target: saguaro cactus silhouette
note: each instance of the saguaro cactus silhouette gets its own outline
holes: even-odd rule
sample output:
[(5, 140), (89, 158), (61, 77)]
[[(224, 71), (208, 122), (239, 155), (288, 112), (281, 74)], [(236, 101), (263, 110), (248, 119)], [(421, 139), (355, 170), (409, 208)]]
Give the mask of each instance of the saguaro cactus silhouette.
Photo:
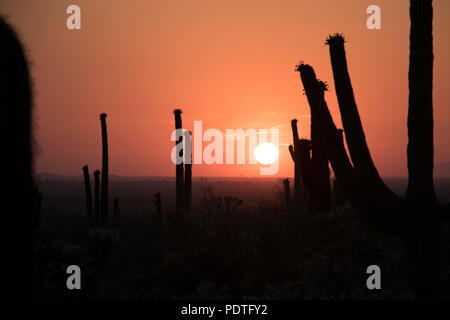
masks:
[[(180, 210), (184, 208), (184, 172), (183, 161), (176, 164), (176, 211), (180, 213)], [(182, 123), (181, 115), (182, 111), (179, 109), (174, 109), (175, 123), (175, 129), (177, 130), (178, 136), (176, 143), (177, 148), (176, 149), (180, 157), (183, 158), (183, 144)]]
[(21, 43), (13, 29), (0, 17), (0, 40), (2, 48), (0, 52), (0, 61), (2, 74), (0, 87), (2, 118), (1, 130), (2, 140), (2, 151), (6, 156), (2, 157), (4, 172), (6, 176), (3, 180), (9, 182), (4, 189), (8, 195), (5, 199), (11, 200), (18, 198), (22, 200), (14, 202), (17, 211), (31, 214), (32, 208), (33, 188), (34, 188), (32, 171), (33, 167), (32, 154), (32, 107), (33, 101), (30, 75), (27, 58)]
[(329, 46), (336, 91), (347, 143), (352, 162), (348, 157), (341, 136), (335, 126), (320, 88), (320, 84), (311, 66), (302, 64), (298, 68), (311, 110), (312, 115), (317, 119), (315, 126), (319, 128), (321, 137), (337, 179), (343, 190), (347, 199), (355, 210), (367, 224), (379, 232), (402, 237), (407, 258), (407, 272), (410, 286), (418, 298), (429, 298), (438, 295), (439, 263), (441, 245), (442, 209), (437, 202), (433, 185), (433, 136), (432, 91), (433, 54), (432, 31), (433, 8), (431, 0), (410, 0), (410, 16), (411, 20), (410, 41), (409, 92), (408, 127), (408, 165), (409, 181), (405, 199), (399, 198), (383, 183), (373, 163), (368, 149), (355, 101), (348, 72), (343, 38), (340, 34), (332, 36), (326, 41)]
[(1, 127), (2, 143), (2, 153), (8, 156), (3, 156), (4, 180), (8, 182), (4, 189), (6, 193), (5, 199), (13, 203), (17, 212), (26, 213), (34, 216), (26, 221), (33, 221), (32, 227), (37, 226), (38, 221), (37, 212), (35, 205), (38, 201), (38, 194), (34, 188), (33, 177), (32, 128), (32, 116), (33, 94), (27, 58), (21, 43), (13, 29), (0, 16), (0, 41), (2, 49), (0, 51), (0, 64), (2, 75), (0, 82), (0, 86), (2, 121)]
[(100, 172), (101, 171), (98, 170), (94, 171), (94, 223), (97, 227), (98, 226), (100, 222)]
[[(310, 212), (315, 213), (329, 210), (331, 203), (330, 177), (328, 165), (328, 159), (321, 143), (319, 135), (316, 133), (317, 129), (311, 128), (311, 136), (312, 140), (302, 139), (298, 138), (297, 119), (291, 120), (294, 144), (289, 146), (289, 150), (292, 158), (295, 164), (294, 189), (294, 203), (297, 210), (303, 211), (306, 209)], [(314, 144), (313, 139), (317, 142)], [(314, 145), (317, 147), (314, 149)]]
[(191, 209), (192, 203), (192, 151), (191, 136), (191, 132), (185, 136), (186, 142), (185, 140), (185, 144), (186, 154), (185, 152), (186, 159), (191, 159), (185, 163), (185, 182), (184, 180), (185, 186), (185, 209), (188, 213)]
[[(310, 193), (310, 205), (313, 213), (324, 212), (329, 211), (331, 204), (330, 174), (328, 163), (328, 158), (322, 142), (321, 141), (319, 130), (315, 124), (315, 116), (311, 114), (311, 143), (312, 147), (311, 162), (312, 172), (313, 178), (311, 182)], [(319, 82), (319, 86), (323, 95), (327, 89), (327, 85), (323, 82)]]
[(100, 115), (101, 126), (102, 140), (102, 160), (101, 183), (101, 222), (103, 226), (106, 226), (108, 222), (108, 144), (107, 131), (106, 118), (107, 116), (105, 112)]
[(92, 226), (93, 224), (93, 214), (92, 201), (92, 197), (90, 181), (89, 170), (87, 165), (86, 164), (83, 168), (84, 180), (85, 189), (86, 203), (87, 216), (89, 225)]
[(293, 145), (290, 146), (290, 151), (294, 164), (294, 203), (296, 210), (300, 210), (306, 207), (306, 200), (303, 193), (302, 182), (302, 172), (301, 165), (299, 137), (297, 123), (297, 119), (293, 119), (291, 122), (291, 126), (293, 138)]
[(433, 182), (433, 158), (434, 154), (433, 139), (433, 101), (432, 97), (433, 87), (433, 37), (432, 33), (433, 23), (433, 9), (431, 0), (411, 0), (410, 13), (411, 20), (410, 39), (409, 92), (408, 127), (408, 136), (409, 140), (407, 150), (409, 180), (406, 195), (406, 202), (409, 209), (409, 218), (403, 230), (405, 244), (409, 257), (409, 261), (417, 266), (411, 270), (410, 278), (416, 280), (415, 287), (423, 295), (428, 291), (434, 289), (438, 282), (440, 252), (442, 228), (442, 223), (440, 213), (441, 209), (436, 198)]
[[(8, 238), (10, 242), (15, 244), (24, 243), (23, 247), (19, 245), (7, 246), (3, 255), (8, 257), (7, 261), (15, 261), (6, 265), (10, 267), (31, 265), (27, 254), (30, 249), (25, 239), (39, 226), (39, 207), (40, 195), (35, 187), (33, 179), (32, 120), (33, 95), (28, 62), (21, 42), (12, 28), (0, 16), (0, 71), (1, 131), (2, 165), (3, 171), (2, 206), (6, 208), (10, 207), (13, 211), (3, 210), (5, 220), (12, 218), (17, 226), (12, 234)], [(27, 273), (19, 280), (23, 283), (16, 283), (17, 290), (9, 291), (9, 297), (17, 298), (23, 297), (24, 288), (31, 285), (36, 279)]]

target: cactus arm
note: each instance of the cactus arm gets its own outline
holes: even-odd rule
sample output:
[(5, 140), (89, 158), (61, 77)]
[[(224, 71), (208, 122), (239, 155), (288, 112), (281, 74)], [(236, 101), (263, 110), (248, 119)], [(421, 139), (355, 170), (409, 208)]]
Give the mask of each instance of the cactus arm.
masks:
[(298, 120), (297, 119), (293, 119), (292, 121), (291, 119), (291, 125), (293, 137), (293, 144), (295, 147), (299, 139), (298, 129), (297, 124)]
[(289, 150), (291, 157), (294, 163), (296, 161), (295, 156), (293, 145), (289, 145)]
[(400, 231), (400, 220), (404, 214), (404, 207), (398, 204), (391, 206), (391, 203), (386, 203), (385, 199), (375, 196), (361, 184), (351, 164), (342, 141), (339, 136), (338, 131), (334, 123), (320, 89), (319, 83), (311, 66), (302, 64), (298, 68), (310, 107), (312, 116), (316, 119), (315, 124), (319, 129), (323, 143), (333, 169), (336, 178), (342, 186), (344, 193), (354, 209), (369, 226), (381, 233), (392, 235), (398, 235)]
[(336, 92), (343, 125), (346, 133), (345, 137), (352, 162), (356, 173), (361, 181), (371, 185), (371, 188), (377, 193), (393, 202), (401, 202), (401, 199), (390, 190), (383, 182), (374, 164), (368, 147), (355, 99), (349, 74), (343, 36), (338, 33), (329, 37), (326, 42), (329, 47), (331, 61)]
[(350, 156), (356, 172), (362, 179), (378, 177), (378, 172), (373, 162), (367, 145), (365, 136), (356, 104), (348, 69), (344, 44), (344, 39), (342, 35), (336, 34), (328, 38), (326, 42), (329, 46), (330, 55), (337, 98), (341, 115), (343, 125), (346, 132), (346, 138)]

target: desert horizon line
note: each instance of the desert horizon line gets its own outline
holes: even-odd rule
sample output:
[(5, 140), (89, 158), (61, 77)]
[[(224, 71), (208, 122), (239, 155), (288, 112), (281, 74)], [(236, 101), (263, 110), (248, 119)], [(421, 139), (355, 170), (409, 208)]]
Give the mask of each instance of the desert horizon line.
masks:
[[(218, 175), (216, 176), (198, 176), (192, 177), (192, 179), (215, 178), (229, 179), (242, 178), (275, 179), (294, 178), (294, 176), (286, 176), (282, 175), (276, 176), (265, 176), (257, 175), (249, 176), (245, 175), (233, 176), (222, 176)], [(175, 176), (167, 175), (123, 175), (119, 174), (109, 173), (109, 177), (130, 178), (154, 178), (175, 179)], [(83, 173), (77, 174), (63, 174), (52, 172), (40, 172), (34, 174), (38, 178), (46, 175), (63, 177), (68, 178), (83, 178)], [(407, 179), (409, 176), (397, 176), (389, 175), (383, 176), (382, 174), (381, 179)], [(450, 179), (450, 175), (441, 175), (433, 177), (435, 179)], [(334, 176), (331, 177), (333, 180)]]

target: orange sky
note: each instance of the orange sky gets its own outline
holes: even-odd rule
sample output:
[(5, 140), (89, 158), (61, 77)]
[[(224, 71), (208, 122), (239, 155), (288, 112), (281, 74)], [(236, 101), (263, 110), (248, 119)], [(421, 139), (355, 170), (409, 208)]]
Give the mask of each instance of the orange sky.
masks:
[[(268, 129), (276, 125), (281, 128), (280, 176), (292, 176), (293, 165), (285, 144), (291, 143), (290, 120), (295, 117), (300, 120), (300, 136), (309, 136), (309, 110), (295, 66), (300, 59), (313, 66), (319, 78), (330, 83), (327, 100), (336, 124), (341, 126), (327, 47), (323, 44), (328, 33), (342, 32), (345, 36), (349, 68), (358, 106), (371, 152), (380, 173), (385, 176), (407, 176), (406, 166), (409, 32), (409, 0), (314, 0), (228, 0), (224, 1), (202, 0), (179, 1), (173, 0), (94, 0), (77, 1), (47, 0), (2, 0), (0, 10), (17, 29), (27, 48), (31, 61), (36, 93), (36, 138), (39, 148), (36, 160), (36, 171), (79, 175), (85, 163), (93, 170), (101, 167), (100, 112), (107, 112), (110, 149), (110, 173), (124, 175), (174, 175), (175, 169), (169, 157), (173, 144), (170, 137), (174, 125), (172, 110), (177, 107), (183, 110), (184, 128), (192, 129), (194, 120), (202, 120), (204, 128), (232, 129), (239, 128)], [(434, 0), (435, 71), (434, 94), (435, 134), (435, 162), (450, 162), (450, 92), (448, 88), (450, 65), (450, 45), (448, 39), (450, 20), (450, 0)], [(259, 174), (258, 166), (226, 165), (194, 166), (194, 176), (253, 176)], [(66, 30), (66, 6), (78, 3), (82, 12), (82, 30)], [(367, 30), (366, 25), (366, 9), (371, 3), (381, 6), (382, 30)]]

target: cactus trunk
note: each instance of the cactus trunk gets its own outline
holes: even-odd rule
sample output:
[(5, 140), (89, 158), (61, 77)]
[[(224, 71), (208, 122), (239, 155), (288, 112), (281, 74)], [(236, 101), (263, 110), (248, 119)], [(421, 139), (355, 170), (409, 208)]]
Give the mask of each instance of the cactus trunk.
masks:
[(433, 37), (432, 33), (433, 13), (432, 0), (410, 0), (410, 16), (411, 20), (410, 35), (409, 95), (408, 124), (408, 137), (407, 158), (409, 179), (406, 197), (409, 218), (403, 230), (403, 238), (406, 250), (408, 263), (411, 267), (408, 273), (409, 279), (418, 298), (434, 298), (438, 291), (441, 253), (442, 222), (440, 216), (440, 208), (437, 202), (433, 182), (433, 102), (432, 98), (433, 84)]
[(87, 165), (86, 164), (83, 168), (84, 180), (85, 189), (86, 203), (86, 209), (89, 226), (93, 226), (93, 216), (92, 199), (91, 186), (90, 181), (89, 170)]
[(313, 213), (328, 212), (331, 206), (330, 171), (329, 173), (328, 158), (321, 140), (317, 125), (314, 124), (315, 120), (315, 116), (311, 116), (311, 144), (312, 148), (311, 163), (313, 175), (312, 184), (310, 191), (310, 205)]
[(349, 74), (345, 49), (344, 45), (345, 41), (342, 35), (337, 34), (327, 38), (327, 45), (329, 45), (329, 50), (337, 98), (343, 126), (346, 133), (345, 137), (353, 166), (356, 173), (361, 181), (365, 183), (370, 188), (370, 192), (376, 193), (390, 202), (399, 202), (400, 198), (396, 195), (387, 187), (379, 176), (379, 174), (374, 164), (368, 147), (355, 99)]
[(292, 206), (291, 192), (290, 187), (290, 183), (289, 179), (284, 179), (283, 182), (284, 190), (284, 194), (285, 204), (288, 211), (292, 211), (293, 207)]
[(106, 226), (108, 222), (108, 142), (107, 135), (106, 114), (102, 113), (100, 116), (101, 123), (102, 141), (102, 160), (101, 183), (101, 225)]
[[(176, 211), (177, 213), (181, 212), (184, 207), (184, 172), (183, 161), (176, 164)], [(180, 157), (183, 158), (183, 142), (182, 127), (181, 110), (179, 109), (174, 110), (175, 122), (175, 127), (177, 134), (178, 138), (176, 142), (176, 149)]]
[(338, 206), (346, 205), (345, 204), (346, 202), (344, 194), (343, 194), (341, 186), (340, 186), (338, 181), (335, 179), (333, 179), (333, 205)]
[(185, 143), (186, 153), (186, 159), (190, 159), (189, 163), (185, 163), (185, 209), (188, 213), (189, 212), (191, 211), (192, 201), (192, 150), (191, 139), (191, 135), (190, 133), (184, 138), (186, 139)]
[(2, 153), (3, 157), (2, 167), (5, 168), (3, 180), (7, 183), (4, 188), (4, 199), (14, 205), (17, 212), (28, 214), (33, 217), (25, 219), (32, 230), (38, 226), (39, 220), (37, 209), (38, 193), (34, 187), (33, 176), (32, 131), (32, 116), (33, 94), (27, 58), (23, 47), (14, 30), (0, 16), (0, 41), (2, 49), (0, 53), (0, 60), (2, 75), (0, 80), (1, 110), (1, 119)]
[(99, 226), (100, 222), (100, 172), (101, 171), (98, 170), (94, 171), (94, 224), (95, 226)]
[[(33, 93), (28, 62), (22, 43), (12, 28), (6, 22), (0, 15), (0, 66), (1, 72), (0, 83), (1, 117), (0, 134), (2, 138), (2, 179), (4, 187), (2, 189), (2, 201), (3, 225), (12, 230), (12, 225), (17, 226), (8, 238), (9, 243), (4, 247), (5, 266), (11, 271), (18, 266), (28, 266), (32, 263), (29, 245), (24, 239), (28, 239), (38, 227), (40, 219), (39, 209), (40, 195), (33, 181), (33, 156), (32, 143), (33, 139), (32, 126)], [(24, 273), (15, 284), (16, 289), (8, 291), (8, 295), (14, 299), (23, 297), (24, 288), (30, 288), (38, 279), (31, 273)], [(8, 212), (7, 207), (11, 207), (14, 211)], [(9, 219), (14, 220), (14, 224), (9, 223)]]
[(291, 153), (294, 163), (294, 205), (296, 210), (300, 212), (303, 211), (306, 206), (306, 204), (302, 196), (303, 195), (301, 161), (300, 157), (299, 134), (298, 136), (297, 119), (291, 120), (291, 125), (293, 137), (293, 149)]

